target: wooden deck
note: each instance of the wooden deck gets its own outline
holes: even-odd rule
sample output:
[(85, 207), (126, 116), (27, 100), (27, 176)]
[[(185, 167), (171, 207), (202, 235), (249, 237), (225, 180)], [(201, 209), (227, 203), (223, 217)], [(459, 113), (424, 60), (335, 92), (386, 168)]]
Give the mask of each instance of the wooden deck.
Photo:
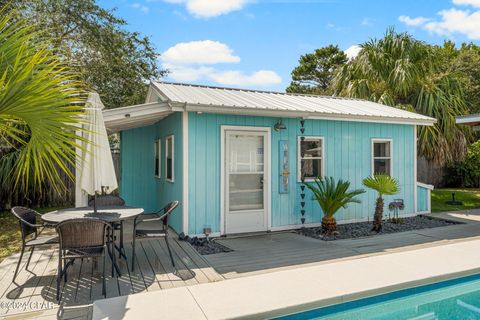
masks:
[[(165, 242), (161, 240), (139, 242), (136, 258), (137, 263), (134, 273), (124, 259), (119, 261), (122, 277), (113, 279), (107, 272), (107, 297), (123, 296), (148, 291), (152, 291), (211, 282), (263, 273), (327, 263), (340, 260), (356, 259), (370, 255), (379, 255), (394, 251), (405, 251), (441, 245), (450, 242), (462, 241), (480, 238), (480, 209), (471, 211), (435, 215), (458, 220), (464, 224), (355, 239), (331, 241), (323, 241), (302, 236), (292, 232), (281, 232), (250, 236), (219, 238), (215, 240), (235, 251), (231, 252), (201, 256), (187, 243), (177, 240), (176, 234), (172, 233), (170, 241), (178, 271), (175, 273), (169, 258)], [(94, 300), (103, 299), (101, 292), (101, 261), (96, 267), (91, 260), (77, 261), (68, 273), (68, 282), (62, 286), (62, 305), (55, 304), (56, 288), (57, 256), (58, 252), (54, 249), (35, 251), (30, 266), (30, 271), (25, 271), (23, 265), (17, 278), (18, 286), (11, 281), (19, 254), (10, 256), (0, 264), (0, 318), (15, 319), (88, 319), (91, 309), (91, 304)], [(131, 257), (131, 248), (129, 238), (125, 240), (127, 257)], [(132, 234), (126, 227), (125, 235)], [(112, 267), (108, 261), (107, 271)]]
[(463, 224), (428, 229), (424, 229), (362, 238), (331, 241), (323, 241), (303, 236), (293, 232), (280, 232), (260, 235), (220, 238), (218, 242), (234, 250), (230, 252), (204, 256), (211, 266), (226, 279), (235, 278), (283, 270), (327, 263), (340, 260), (355, 259), (372, 255), (379, 255), (394, 251), (406, 251), (424, 247), (436, 246), (451, 242), (470, 240), (474, 238), (480, 238), (480, 209), (462, 212), (437, 214), (433, 216), (460, 221)]
[[(101, 276), (102, 265), (100, 260), (97, 265), (91, 260), (75, 261), (74, 265), (69, 268), (67, 284), (62, 282), (62, 300), (60, 305), (56, 305), (56, 278), (58, 258), (58, 250), (53, 248), (44, 250), (39, 248), (34, 252), (28, 271), (24, 270), (28, 255), (24, 256), (23, 263), (16, 280), (17, 284), (11, 282), (19, 255), (15, 254), (5, 259), (0, 265), (0, 318), (13, 319), (88, 319), (91, 309), (91, 304), (94, 300), (103, 299)], [(107, 272), (107, 298), (147, 291), (153, 291), (202, 283), (224, 280), (189, 244), (177, 240), (176, 234), (172, 233), (170, 242), (177, 268), (175, 272), (168, 255), (165, 240), (138, 241), (137, 246), (135, 271), (131, 271), (131, 263), (127, 263), (124, 259), (117, 260), (123, 276), (111, 278), (111, 273)], [(125, 242), (127, 258), (132, 256), (130, 241), (127, 238)], [(111, 270), (111, 263), (107, 261), (107, 270)], [(128, 234), (128, 228), (124, 233)]]

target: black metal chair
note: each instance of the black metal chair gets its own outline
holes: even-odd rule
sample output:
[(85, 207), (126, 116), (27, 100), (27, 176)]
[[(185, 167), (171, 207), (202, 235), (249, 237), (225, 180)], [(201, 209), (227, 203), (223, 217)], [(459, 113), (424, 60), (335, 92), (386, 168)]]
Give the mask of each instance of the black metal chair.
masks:
[(75, 259), (94, 258), (103, 258), (102, 273), (102, 294), (106, 298), (106, 284), (105, 277), (106, 263), (105, 259), (108, 245), (107, 238), (108, 231), (111, 226), (104, 221), (93, 218), (81, 218), (77, 219), (72, 219), (61, 222), (55, 227), (59, 235), (59, 256), (57, 278), (57, 291), (56, 298), (58, 303), (61, 297), (60, 292), (60, 285), (62, 276), (67, 283), (67, 271), (69, 266), (72, 265)]
[(14, 283), (26, 248), (30, 248), (30, 253), (25, 269), (28, 270), (28, 266), (31, 260), (35, 247), (40, 246), (52, 245), (58, 243), (58, 235), (41, 235), (41, 233), (45, 227), (50, 227), (46, 224), (37, 224), (37, 217), (41, 217), (41, 214), (34, 210), (29, 208), (16, 206), (11, 209), (12, 214), (16, 217), (19, 222), (21, 232), (22, 244), (22, 248), (12, 281)]
[[(112, 206), (125, 206), (125, 201), (121, 197), (112, 195), (101, 195), (96, 198), (96, 203), (97, 207)], [(113, 231), (119, 231), (120, 235), (119, 247), (117, 248), (121, 258), (122, 256), (126, 259), (125, 249), (124, 248), (124, 244), (123, 221), (112, 223)], [(88, 202), (89, 207), (93, 207), (94, 203), (93, 199)]]
[[(133, 229), (132, 250), (132, 271), (134, 270), (135, 262), (135, 248), (137, 240), (144, 240), (146, 239), (151, 240), (156, 239), (160, 239), (164, 238), (166, 243), (171, 262), (174, 268), (176, 268), (172, 254), (169, 244), (168, 237), (168, 229), (169, 231), (168, 219), (171, 213), (178, 207), (179, 201), (174, 201), (169, 203), (161, 210), (156, 213), (152, 214), (144, 214), (136, 217), (134, 221)], [(143, 228), (138, 227), (141, 223), (153, 221), (162, 221), (161, 229)]]

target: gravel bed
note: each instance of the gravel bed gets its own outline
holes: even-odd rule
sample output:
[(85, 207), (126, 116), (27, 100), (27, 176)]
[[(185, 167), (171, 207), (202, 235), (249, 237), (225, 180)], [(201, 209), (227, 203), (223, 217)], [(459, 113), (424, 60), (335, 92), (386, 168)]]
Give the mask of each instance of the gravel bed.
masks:
[(191, 238), (181, 233), (179, 236), (179, 240), (189, 242), (197, 252), (202, 255), (207, 255), (220, 253), (225, 252), (232, 252), (233, 250), (227, 247), (207, 238), (201, 238), (195, 237)]
[(461, 223), (442, 219), (419, 215), (419, 216), (403, 218), (401, 219), (401, 223), (394, 223), (387, 221), (383, 221), (382, 226), (382, 231), (379, 233), (371, 232), (372, 226), (372, 222), (365, 222), (342, 224), (337, 225), (337, 233), (332, 235), (327, 235), (322, 232), (321, 227), (308, 228), (304, 228), (297, 230), (299, 234), (310, 237), (327, 241), (344, 239), (348, 239), (371, 236), (382, 234), (387, 234), (415, 230), (440, 227), (458, 224)]

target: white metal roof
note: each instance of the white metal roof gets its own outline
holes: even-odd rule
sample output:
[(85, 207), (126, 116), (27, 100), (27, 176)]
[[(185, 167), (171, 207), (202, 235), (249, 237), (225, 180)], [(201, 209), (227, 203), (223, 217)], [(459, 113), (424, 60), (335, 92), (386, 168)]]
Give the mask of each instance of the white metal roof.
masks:
[(170, 106), (165, 102), (152, 102), (154, 103), (149, 103), (118, 108), (105, 110), (103, 112), (105, 126), (110, 133), (129, 129), (151, 125), (170, 115), (173, 112)]
[(297, 94), (215, 87), (161, 82), (153, 82), (151, 90), (162, 100), (177, 106), (183, 105), (187, 111), (197, 111), (256, 115), (275, 115), (287, 117), (297, 117), (354, 121), (360, 121), (413, 124), (424, 125), (433, 125), (437, 119), (414, 113), (365, 100), (335, 97)]
[(479, 125), (480, 123), (480, 114), (470, 114), (472, 115), (467, 115), (457, 116), (456, 118), (456, 122), (457, 124), (474, 125)]

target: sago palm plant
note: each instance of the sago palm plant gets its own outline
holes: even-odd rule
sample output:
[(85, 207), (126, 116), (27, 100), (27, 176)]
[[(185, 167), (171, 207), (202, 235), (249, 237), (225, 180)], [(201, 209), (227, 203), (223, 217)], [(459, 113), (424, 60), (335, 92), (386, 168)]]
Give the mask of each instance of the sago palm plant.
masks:
[(350, 182), (339, 179), (337, 183), (332, 176), (322, 179), (317, 179), (313, 182), (308, 182), (304, 184), (312, 191), (314, 200), (318, 202), (323, 212), (322, 225), (322, 231), (328, 234), (330, 234), (336, 231), (336, 221), (333, 215), (341, 208), (346, 208), (349, 203), (362, 203), (356, 196), (366, 192), (362, 189), (358, 189), (351, 191), (348, 190), (350, 186)]
[(82, 112), (82, 98), (73, 74), (55, 53), (55, 48), (31, 29), (27, 22), (15, 19), (0, 9), (0, 187), (10, 189), (14, 186), (23, 193), (28, 189), (38, 189), (47, 184), (61, 191), (62, 185), (60, 171), (66, 172), (69, 177), (74, 178), (70, 168), (75, 166), (75, 151), (77, 135), (76, 131)]
[(388, 175), (381, 174), (377, 174), (366, 178), (363, 181), (363, 185), (366, 187), (377, 191), (378, 195), (376, 202), (372, 231), (380, 232), (382, 228), (382, 220), (383, 216), (384, 204), (383, 195), (392, 195), (398, 193), (400, 189), (398, 181), (394, 178)]

